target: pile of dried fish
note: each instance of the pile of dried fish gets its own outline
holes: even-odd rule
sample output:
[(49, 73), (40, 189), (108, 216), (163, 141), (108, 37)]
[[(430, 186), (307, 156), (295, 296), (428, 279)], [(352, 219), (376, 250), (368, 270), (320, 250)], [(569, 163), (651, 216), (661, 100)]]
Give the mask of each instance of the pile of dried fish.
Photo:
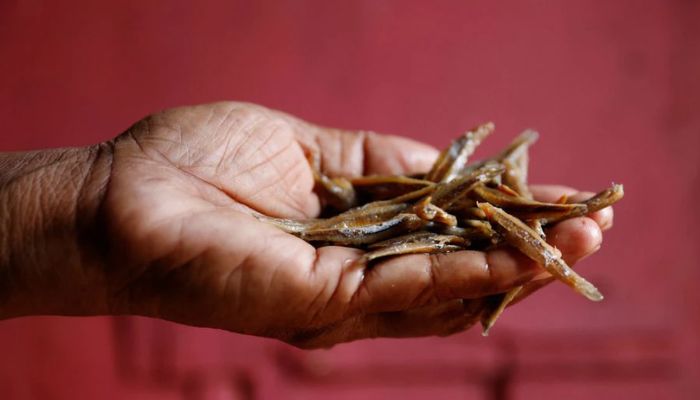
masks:
[[(295, 220), (260, 217), (266, 221), (317, 246), (328, 245), (352, 246), (365, 250), (362, 262), (369, 262), (379, 258), (404, 254), (447, 252), (462, 250), (485, 250), (504, 245), (513, 246), (543, 267), (547, 272), (590, 300), (599, 301), (604, 297), (597, 289), (567, 265), (558, 250), (546, 242), (544, 227), (562, 220), (585, 215), (611, 205), (623, 197), (623, 185), (614, 185), (582, 203), (570, 203), (565, 196), (553, 203), (535, 201), (527, 186), (528, 164), (528, 147), (537, 140), (538, 134), (531, 130), (525, 131), (497, 156), (468, 164), (469, 158), (483, 139), (493, 132), (494, 124), (486, 123), (466, 132), (443, 151), (427, 174), (416, 176), (369, 176), (353, 178), (331, 178), (322, 174), (318, 157), (310, 159), (317, 183), (316, 190), (324, 204), (327, 214), (330, 209), (334, 214), (326, 218)], [(504, 309), (518, 295), (522, 286), (505, 293), (489, 297), (482, 305), (480, 313), (485, 335)]]

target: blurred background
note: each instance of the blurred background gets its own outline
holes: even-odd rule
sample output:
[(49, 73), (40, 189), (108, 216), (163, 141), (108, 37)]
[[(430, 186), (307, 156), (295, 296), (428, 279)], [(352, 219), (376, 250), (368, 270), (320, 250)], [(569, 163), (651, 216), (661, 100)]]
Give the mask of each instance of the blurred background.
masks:
[(227, 99), (250, 101), (289, 112), (319, 124), (400, 134), (442, 147), (467, 128), (487, 120), (496, 121), (497, 131), (476, 154), (490, 155), (526, 127), (536, 128), (543, 135), (532, 151), (532, 180), (597, 191), (614, 181), (624, 183), (627, 195), (616, 209), (616, 227), (607, 234), (601, 251), (578, 267), (607, 294), (604, 303), (592, 304), (561, 285), (552, 285), (506, 313), (487, 339), (476, 330), (447, 338), (363, 341), (324, 351), (302, 352), (277, 342), (141, 318), (25, 318), (0, 322), (0, 398), (7, 399), (272, 399), (437, 398), (456, 399), (696, 399), (700, 394), (700, 274), (697, 200), (700, 194), (700, 1), (522, 1), (514, 2), (418, 1), (88, 1), (2, 0), (0, 4), (0, 151), (87, 145), (112, 138), (143, 116), (168, 107)]

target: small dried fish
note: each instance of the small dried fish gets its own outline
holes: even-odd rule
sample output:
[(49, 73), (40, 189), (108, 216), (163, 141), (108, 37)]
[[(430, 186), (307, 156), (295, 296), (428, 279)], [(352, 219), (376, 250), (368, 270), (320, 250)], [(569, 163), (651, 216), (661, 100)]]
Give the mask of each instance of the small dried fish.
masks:
[(546, 218), (547, 223), (554, 223), (565, 219), (582, 216), (602, 209), (610, 206), (624, 197), (624, 189), (622, 184), (613, 184), (611, 187), (604, 190), (582, 203), (585, 207), (585, 210), (578, 210), (569, 214), (565, 215)]
[(413, 209), (414, 213), (424, 220), (438, 222), (450, 226), (457, 226), (457, 219), (455, 216), (448, 213), (441, 208), (432, 203), (432, 196), (427, 196), (414, 205)]
[(316, 182), (316, 192), (322, 204), (324, 218), (294, 220), (255, 215), (260, 219), (317, 246), (330, 245), (352, 246), (366, 251), (360, 261), (367, 263), (380, 258), (406, 254), (446, 252), (465, 249), (485, 251), (500, 246), (513, 246), (542, 266), (553, 277), (526, 283), (503, 293), (492, 295), (473, 302), (474, 314), (480, 316), (485, 336), (508, 305), (518, 301), (554, 278), (560, 280), (588, 298), (597, 301), (602, 299), (600, 292), (565, 263), (559, 251), (547, 243), (543, 226), (566, 219), (585, 215), (609, 206), (624, 196), (622, 185), (615, 185), (580, 203), (570, 202), (566, 196), (553, 203), (535, 201), (527, 183), (530, 145), (538, 139), (538, 132), (526, 130), (497, 155), (480, 161), (467, 163), (477, 147), (494, 129), (493, 123), (486, 123), (468, 131), (443, 150), (428, 173), (405, 176), (330, 177), (322, 173), (320, 156), (316, 153), (308, 157)]
[(315, 219), (311, 220), (310, 228), (330, 227), (339, 224), (362, 224), (378, 222), (395, 216), (400, 213), (405, 211), (410, 207), (410, 203), (399, 203), (373, 202), (346, 211), (333, 217), (322, 219)]
[(598, 211), (611, 205), (618, 201), (624, 197), (624, 190), (623, 185), (619, 184), (613, 184), (610, 188), (606, 189), (587, 200), (583, 202), (587, 207), (587, 213)]
[(397, 237), (368, 246), (371, 251), (367, 252), (363, 257), (363, 262), (368, 262), (383, 257), (405, 254), (428, 253), (456, 251), (461, 250), (470, 243), (460, 236), (438, 234), (430, 232), (419, 232)]
[(480, 242), (489, 241), (485, 244), (497, 244), (501, 239), (500, 235), (493, 230), (487, 221), (474, 221), (481, 223), (470, 226), (449, 226), (445, 225), (435, 226), (428, 226), (431, 232), (434, 232), (442, 234), (458, 236), (468, 240), (471, 245), (476, 245)]
[(437, 185), (431, 185), (399, 196), (392, 199), (382, 200), (373, 203), (382, 204), (389, 204), (402, 203), (412, 201), (423, 197), (424, 196), (431, 195), (437, 189)]
[(478, 207), (485, 212), (490, 221), (494, 223), (507, 242), (518, 249), (524, 254), (538, 263), (549, 273), (592, 301), (599, 301), (603, 299), (603, 295), (589, 282), (579, 275), (565, 263), (558, 251), (544, 240), (534, 231), (517, 218), (488, 203), (477, 203)]
[(495, 189), (487, 187), (483, 183), (479, 183), (473, 189), (471, 197), (482, 202), (487, 202), (495, 206), (508, 210), (508, 212), (518, 216), (522, 219), (532, 219), (555, 218), (565, 215), (573, 215), (581, 212), (583, 216), (588, 209), (585, 204), (566, 204), (546, 203), (530, 200), (524, 197), (504, 194), (502, 190)]
[(450, 146), (441, 153), (431, 169), (425, 177), (426, 180), (437, 182), (447, 182), (457, 177), (466, 164), (469, 158), (484, 138), (491, 134), (496, 126), (491, 122), (489, 122), (478, 126), (468, 131), (459, 138), (452, 142)]
[(321, 200), (322, 204), (332, 207), (339, 211), (343, 211), (353, 207), (356, 203), (356, 197), (351, 182), (344, 178), (337, 178), (331, 179), (324, 175), (315, 175), (316, 186), (315, 188), (318, 195)]
[(479, 183), (493, 179), (503, 173), (504, 168), (501, 164), (495, 163), (489, 163), (473, 171), (468, 175), (462, 176), (449, 182), (438, 184), (432, 196), (432, 203), (441, 208), (447, 210), (454, 204), (473, 190)]
[[(518, 169), (527, 176), (527, 158), (522, 159), (521, 157), (526, 153), (530, 145), (536, 142), (539, 137), (539, 133), (533, 130), (529, 129), (524, 131), (511, 142), (509, 146), (498, 155), (495, 159), (501, 162), (505, 161), (509, 161), (518, 163)], [(522, 179), (526, 180), (526, 177)]]
[[(503, 184), (498, 186), (499, 191), (513, 197), (533, 200), (533, 196), (527, 184), (529, 152), (529, 146), (536, 141), (539, 135), (536, 131), (526, 130), (514, 140), (508, 148), (500, 155), (500, 159), (505, 168), (502, 178)], [(523, 286), (518, 286), (504, 293), (488, 296), (485, 302), (481, 318), (482, 334), (486, 336), (505, 309), (523, 290)], [(531, 228), (544, 240), (546, 236), (540, 219), (531, 219), (524, 222)]]
[(484, 237), (489, 238), (493, 238), (499, 235), (493, 228), (491, 224), (487, 221), (472, 219), (468, 219), (470, 220), (465, 220), (461, 221), (461, 225), (465, 227), (472, 228), (481, 233)]
[(294, 220), (290, 219), (269, 217), (261, 214), (255, 215), (258, 219), (276, 226), (288, 233), (296, 234), (300, 234), (306, 231), (322, 229), (332, 229), (337, 226), (348, 226), (381, 222), (397, 215), (408, 208), (410, 204), (404, 203), (385, 203), (375, 202), (359, 207), (351, 209), (333, 217), (322, 219)]
[[(488, 163), (510, 164), (519, 168), (518, 173), (523, 174), (524, 181), (526, 181), (528, 170), (527, 166), (528, 160), (528, 156), (527, 151), (530, 145), (536, 141), (539, 135), (536, 131), (530, 130), (526, 130), (513, 140), (508, 147), (496, 156), (469, 165), (465, 165), (458, 175), (463, 175), (470, 174), (473, 170), (477, 169)], [(506, 174), (498, 177), (504, 178)]]
[(352, 183), (347, 179), (343, 177), (330, 178), (324, 174), (321, 169), (321, 163), (320, 154), (316, 153), (312, 153), (307, 156), (315, 181), (315, 190), (318, 196), (321, 201), (322, 205), (331, 207), (338, 211), (344, 211), (353, 207), (357, 204), (356, 194)]
[(487, 336), (490, 330), (508, 305), (514, 300), (523, 289), (523, 286), (517, 286), (504, 294), (495, 296), (489, 296), (481, 316), (482, 332), (482, 336)]
[(425, 221), (414, 214), (406, 213), (402, 213), (392, 217), (378, 222), (349, 224), (341, 223), (329, 227), (313, 228), (298, 232), (293, 233), (300, 238), (310, 242), (319, 242), (336, 245), (349, 246), (353, 246), (364, 245), (387, 239), (402, 233), (416, 231), (425, 225)]
[(418, 179), (402, 176), (388, 176), (373, 175), (349, 179), (359, 198), (369, 198), (374, 201), (388, 199), (407, 194), (426, 187), (434, 185), (434, 183), (428, 180)]

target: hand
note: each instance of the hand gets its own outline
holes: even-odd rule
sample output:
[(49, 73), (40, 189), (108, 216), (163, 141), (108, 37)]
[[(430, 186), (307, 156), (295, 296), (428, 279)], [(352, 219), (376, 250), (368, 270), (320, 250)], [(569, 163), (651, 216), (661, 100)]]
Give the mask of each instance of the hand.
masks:
[[(220, 328), (236, 332), (277, 338), (301, 347), (319, 347), (369, 337), (395, 337), (443, 335), (465, 330), (475, 322), (469, 301), (523, 284), (542, 272), (537, 265), (514, 250), (501, 249), (488, 252), (464, 251), (449, 254), (400, 256), (365, 269), (352, 262), (362, 253), (355, 249), (331, 246), (318, 249), (253, 217), (254, 210), (272, 216), (295, 218), (313, 217), (319, 213), (319, 200), (312, 191), (315, 182), (305, 156), (311, 152), (320, 153), (325, 173), (330, 175), (399, 174), (426, 171), (438, 153), (434, 149), (406, 139), (367, 132), (349, 132), (318, 127), (284, 114), (248, 104), (220, 103), (169, 110), (143, 120), (113, 141), (111, 167), (107, 178), (94, 181), (105, 182), (94, 222), (104, 241), (102, 283), (108, 313), (145, 315), (193, 325)], [(551, 228), (549, 235), (570, 265), (597, 250), (602, 240), (601, 230), (612, 223), (612, 210), (603, 210), (592, 216), (567, 220)], [(554, 199), (569, 189), (542, 187), (534, 190), (542, 199)]]

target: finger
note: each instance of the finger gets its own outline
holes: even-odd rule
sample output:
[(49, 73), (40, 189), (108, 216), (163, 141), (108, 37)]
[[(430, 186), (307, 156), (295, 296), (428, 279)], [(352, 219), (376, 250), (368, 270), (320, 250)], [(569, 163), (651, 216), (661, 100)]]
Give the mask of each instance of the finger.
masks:
[(379, 263), (366, 271), (363, 283), (359, 288), (351, 308), (366, 312), (400, 311), (453, 299), (476, 298), (504, 291), (528, 281), (541, 271), (536, 263), (528, 259), (514, 249), (499, 249), (487, 253), (475, 251), (462, 251), (445, 254), (425, 254), (401, 256)]
[[(432, 303), (458, 298), (476, 298), (496, 293), (504, 292), (528, 281), (543, 272), (537, 264), (515, 249), (508, 247), (485, 252), (466, 251), (444, 254), (401, 256), (379, 263), (365, 273), (364, 280), (355, 297), (353, 306), (367, 312), (394, 311), (413, 308)], [(565, 221), (552, 227), (549, 231), (549, 241), (561, 251), (565, 260), (572, 263), (592, 253), (600, 247), (602, 236), (600, 229), (594, 221), (586, 216)]]
[(562, 221), (545, 230), (549, 242), (562, 252), (563, 258), (570, 266), (598, 250), (602, 244), (602, 233), (600, 228), (596, 222), (590, 218), (586, 217), (578, 217)]
[[(555, 202), (564, 195), (568, 196), (570, 202), (581, 202), (587, 200), (596, 194), (588, 191), (580, 192), (570, 187), (557, 185), (532, 185), (530, 188), (535, 198), (540, 201), (547, 202)], [(612, 206), (605, 208), (587, 215), (596, 222), (603, 231), (607, 230), (611, 228), (613, 224), (613, 217), (614, 215)]]
[(438, 151), (429, 145), (406, 138), (397, 136), (380, 134), (367, 131), (349, 131), (322, 128), (317, 131), (316, 139), (322, 158), (323, 171), (330, 176), (356, 176), (378, 174), (385, 175), (410, 174), (428, 171), (438, 155)]
[(304, 308), (311, 310), (323, 310), (312, 317), (313, 323), (325, 325), (353, 315), (406, 310), (455, 299), (474, 298), (505, 291), (514, 286), (525, 283), (541, 271), (538, 265), (513, 249), (500, 249), (487, 253), (472, 251), (464, 251), (447, 254), (401, 256), (369, 267), (358, 261), (362, 252), (355, 249), (333, 246), (317, 248), (315, 257), (309, 260), (314, 265), (302, 269), (313, 272), (307, 274), (309, 288), (307, 297), (314, 300)]
[(464, 331), (474, 325), (478, 318), (478, 310), (472, 306), (476, 302), (467, 302), (460, 300), (451, 300), (434, 305), (398, 312), (389, 312), (357, 315), (332, 325), (317, 329), (305, 331), (297, 334), (290, 339), (290, 343), (303, 348), (313, 348), (330, 347), (336, 344), (369, 338), (400, 338), (438, 336), (445, 336)]

